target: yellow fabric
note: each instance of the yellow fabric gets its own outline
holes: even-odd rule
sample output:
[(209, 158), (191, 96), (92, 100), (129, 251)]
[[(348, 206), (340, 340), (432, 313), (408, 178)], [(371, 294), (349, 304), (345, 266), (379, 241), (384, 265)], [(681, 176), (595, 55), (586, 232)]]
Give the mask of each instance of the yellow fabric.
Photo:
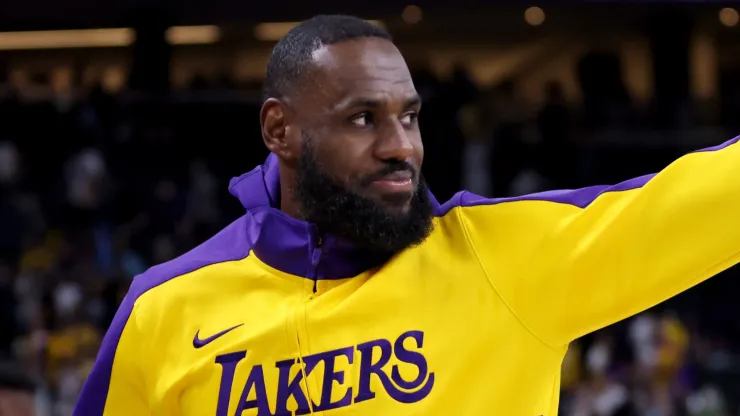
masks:
[[(735, 224), (740, 207), (740, 145), (732, 145), (720, 151), (687, 154), (640, 188), (602, 194), (586, 207), (539, 200), (522, 200), (455, 207), (436, 221), (436, 229), (424, 244), (398, 255), (382, 267), (348, 279), (319, 281), (315, 295), (312, 280), (274, 270), (252, 253), (246, 259), (209, 265), (160, 285), (139, 296), (117, 346), (105, 409), (105, 416), (152, 415), (291, 415), (305, 396), (308, 402), (299, 414), (336, 415), (462, 415), (551, 416), (557, 414), (562, 361), (571, 340), (647, 309), (740, 261), (740, 229)], [(236, 325), (241, 325), (202, 348), (193, 348), (193, 335), (206, 337)], [(287, 388), (296, 379), (295, 390)]]

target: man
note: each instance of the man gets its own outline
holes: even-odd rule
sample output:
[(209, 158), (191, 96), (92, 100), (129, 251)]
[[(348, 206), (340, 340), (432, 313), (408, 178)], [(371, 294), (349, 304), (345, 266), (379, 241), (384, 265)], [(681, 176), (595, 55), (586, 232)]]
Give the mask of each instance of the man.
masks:
[(344, 16), (319, 16), (299, 24), (276, 45), (268, 64), (261, 120), (263, 140), (272, 153), (263, 165), (232, 181), (230, 189), (246, 208), (246, 214), (199, 247), (177, 259), (150, 269), (135, 280), (107, 335), (75, 413), (79, 415), (486, 415), (529, 416), (557, 414), (560, 363), (571, 340), (648, 308), (735, 264), (740, 258), (740, 230), (732, 225), (740, 208), (740, 146), (732, 142), (684, 157), (657, 175), (635, 179), (615, 186), (553, 192), (506, 200), (490, 200), (463, 192), (441, 206), (432, 196), (419, 173), (424, 149), (417, 125), (420, 103), (404, 60), (384, 30), (358, 19)]

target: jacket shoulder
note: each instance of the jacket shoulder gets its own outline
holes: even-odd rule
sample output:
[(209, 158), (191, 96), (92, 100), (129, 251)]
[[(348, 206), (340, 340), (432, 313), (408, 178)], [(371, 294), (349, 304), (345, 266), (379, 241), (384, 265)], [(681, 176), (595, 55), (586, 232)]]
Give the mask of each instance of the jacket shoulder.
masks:
[(135, 278), (126, 297), (134, 301), (150, 290), (165, 284), (177, 278), (214, 264), (244, 259), (250, 254), (251, 244), (247, 236), (247, 229), (249, 222), (248, 216), (244, 215), (220, 231), (208, 240), (184, 254), (170, 261), (154, 266)]

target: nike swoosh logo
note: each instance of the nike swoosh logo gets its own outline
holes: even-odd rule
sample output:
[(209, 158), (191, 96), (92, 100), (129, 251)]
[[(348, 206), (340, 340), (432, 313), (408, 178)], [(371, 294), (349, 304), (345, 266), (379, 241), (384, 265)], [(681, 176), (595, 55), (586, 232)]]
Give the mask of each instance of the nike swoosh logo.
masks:
[(204, 339), (199, 339), (199, 330), (195, 335), (193, 341), (193, 347), (197, 349), (201, 348), (209, 344), (215, 340), (226, 334), (231, 331), (242, 326), (244, 324), (240, 324), (226, 329), (211, 336)]

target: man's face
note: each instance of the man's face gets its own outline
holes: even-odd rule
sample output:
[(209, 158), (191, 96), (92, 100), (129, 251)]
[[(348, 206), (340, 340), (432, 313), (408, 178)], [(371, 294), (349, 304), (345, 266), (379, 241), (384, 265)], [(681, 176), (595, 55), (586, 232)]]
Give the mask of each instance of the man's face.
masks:
[(323, 47), (314, 53), (315, 68), (294, 104), (296, 115), (294, 134), (301, 134), (289, 140), (300, 147), (295, 153), (301, 155), (298, 170), (297, 192), (302, 213), (306, 219), (355, 242), (390, 251), (397, 251), (422, 241), (430, 231), (432, 214), (425, 185), (420, 173), (423, 156), (423, 148), (417, 121), (420, 102), (407, 67), (400, 53), (392, 43), (383, 39), (365, 38)]
[(419, 174), (423, 157), (423, 147), (417, 121), (421, 104), (405, 62), (397, 48), (390, 41), (374, 38), (364, 38), (323, 47), (314, 53), (314, 71), (306, 82), (306, 90), (300, 94), (298, 113), (302, 134), (308, 133), (316, 139), (313, 145), (317, 160), (325, 172), (338, 179), (349, 189), (380, 204), (387, 210), (400, 213), (408, 210), (415, 190), (419, 185)]

